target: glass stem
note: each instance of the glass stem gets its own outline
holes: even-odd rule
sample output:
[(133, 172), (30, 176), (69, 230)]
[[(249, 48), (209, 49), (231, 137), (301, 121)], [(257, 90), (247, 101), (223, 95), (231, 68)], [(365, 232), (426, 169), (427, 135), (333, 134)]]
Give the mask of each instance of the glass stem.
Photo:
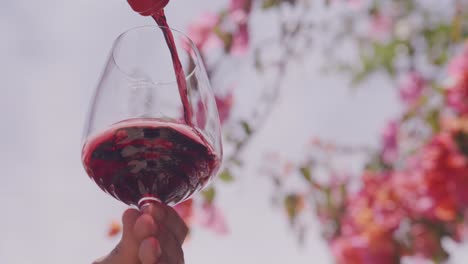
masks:
[(143, 211), (143, 208), (146, 208), (144, 207), (149, 206), (156, 203), (163, 203), (158, 198), (152, 197), (145, 197), (141, 199), (140, 199), (138, 203), (138, 206), (141, 211)]

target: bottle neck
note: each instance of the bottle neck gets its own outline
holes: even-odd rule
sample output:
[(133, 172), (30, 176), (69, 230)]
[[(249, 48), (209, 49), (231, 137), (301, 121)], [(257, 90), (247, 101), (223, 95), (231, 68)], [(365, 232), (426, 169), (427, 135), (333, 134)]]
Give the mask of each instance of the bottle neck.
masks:
[(156, 14), (164, 8), (169, 2), (169, 0), (128, 0), (128, 2), (134, 11), (138, 13), (143, 16), (152, 16)]

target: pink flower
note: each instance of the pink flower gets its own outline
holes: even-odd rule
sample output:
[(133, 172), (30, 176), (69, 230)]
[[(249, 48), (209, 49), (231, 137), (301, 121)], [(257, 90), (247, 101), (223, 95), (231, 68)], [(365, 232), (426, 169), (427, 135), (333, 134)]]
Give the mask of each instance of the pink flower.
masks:
[(363, 183), (364, 185), (361, 191), (354, 195), (349, 201), (348, 205), (350, 208), (348, 214), (354, 229), (360, 232), (375, 233), (384, 233), (394, 231), (399, 225), (404, 213), (400, 205), (400, 200), (395, 191), (392, 181), (393, 173), (365, 173), (362, 177)]
[[(413, 193), (414, 197), (412, 202), (414, 211), (410, 212), (416, 217), (423, 216), (430, 219), (447, 222), (455, 220), (457, 215), (461, 212), (468, 209), (468, 195), (466, 191), (468, 188), (468, 158), (459, 152), (458, 148), (453, 139), (453, 135), (446, 133), (441, 133), (433, 138), (421, 151), (418, 156), (419, 162), (416, 167), (410, 168), (411, 172), (408, 175), (408, 180), (412, 180), (417, 179), (417, 184), (414, 185)], [(420, 203), (419, 207), (413, 206)]]
[(390, 264), (397, 263), (398, 258), (397, 243), (394, 239), (393, 235), (399, 226), (405, 214), (404, 210), (400, 205), (400, 201), (393, 184), (393, 173), (365, 173), (362, 177), (363, 185), (360, 191), (351, 195), (348, 199), (344, 215), (340, 220), (341, 224), (341, 234), (331, 242), (332, 251), (339, 264), (370, 264), (377, 263)]
[(447, 94), (447, 98), (446, 98), (448, 106), (456, 112), (461, 115), (468, 115), (468, 72), (466, 72), (465, 75), (459, 77), (456, 81), (454, 85), (448, 90)]
[(421, 256), (427, 259), (436, 259), (439, 255), (443, 255), (444, 250), (441, 245), (441, 237), (436, 230), (432, 227), (420, 223), (416, 223), (411, 226), (410, 233), (412, 254), (416, 255)]
[(395, 121), (390, 121), (387, 125), (384, 130), (382, 136), (382, 151), (381, 156), (383, 161), (387, 163), (392, 163), (397, 159), (398, 151), (398, 137), (399, 123)]
[(360, 191), (349, 196), (345, 205), (346, 210), (340, 220), (341, 224), (341, 236), (352, 237), (357, 235), (360, 237), (373, 241), (374, 239), (378, 240), (383, 237), (390, 236), (399, 226), (404, 216), (404, 210), (400, 205), (400, 201), (392, 184), (392, 173), (367, 173), (362, 176), (363, 185)]
[(205, 202), (202, 206), (201, 210), (197, 213), (199, 213), (198, 217), (198, 221), (202, 226), (212, 230), (213, 231), (218, 234), (227, 234), (229, 231), (225, 220), (221, 210), (211, 203)]
[(468, 44), (464, 48), (462, 53), (451, 61), (448, 69), (449, 73), (453, 79), (454, 84), (450, 87), (447, 93), (447, 98), (446, 98), (448, 106), (452, 108), (455, 112), (461, 115), (468, 115)]
[(204, 51), (208, 49), (213, 48), (219, 47), (223, 45), (222, 40), (215, 34), (214, 30), (216, 26), (220, 23), (220, 19), (218, 15), (209, 13), (205, 13), (196, 20), (189, 25), (188, 30), (188, 35), (192, 40), (199, 50)]
[(249, 46), (249, 40), (250, 38), (247, 24), (240, 24), (237, 31), (233, 34), (233, 41), (230, 52), (234, 55), (241, 56), (245, 54), (248, 50)]
[(428, 177), (431, 176), (438, 176), (442, 178), (445, 184), (447, 192), (449, 193), (459, 210), (462, 211), (468, 209), (468, 183), (468, 157), (461, 153), (453, 137), (453, 134), (444, 133), (435, 137), (431, 143), (427, 148), (425, 158), (427, 158)]
[(231, 0), (230, 3), (230, 11), (233, 12), (240, 10), (244, 10), (246, 12), (250, 12), (252, 1), (253, 0)]
[(415, 169), (410, 170), (398, 172), (393, 172), (391, 182), (395, 194), (398, 198), (399, 202), (399, 206), (404, 210), (406, 216), (416, 218), (421, 216), (422, 212), (426, 211), (430, 207), (432, 203), (423, 195), (424, 191), (422, 187), (424, 183), (423, 178)]
[(461, 54), (460, 54), (451, 61), (448, 67), (448, 71), (451, 76), (457, 79), (457, 78), (462, 77), (468, 73), (468, 45), (466, 46), (465, 46)]
[(378, 40), (381, 40), (387, 37), (390, 33), (392, 31), (394, 22), (392, 17), (390, 15), (382, 14), (380, 12), (376, 12), (378, 13), (373, 14), (370, 21), (370, 36)]
[(400, 98), (406, 105), (410, 106), (417, 102), (421, 96), (425, 87), (426, 83), (425, 79), (417, 72), (413, 71), (408, 74), (403, 81), (400, 87), (399, 93), (400, 97)]
[(382, 264), (392, 264), (396, 263), (397, 255), (397, 248), (391, 234), (382, 234), (373, 237), (360, 234), (361, 235), (344, 236), (334, 240), (331, 244), (332, 252), (335, 257), (338, 264), (373, 264), (377, 263)]
[(357, 10), (361, 9), (363, 5), (363, 1), (361, 0), (347, 0), (348, 4), (354, 9)]
[(229, 17), (236, 27), (236, 30), (232, 34), (232, 44), (230, 50), (232, 55), (240, 56), (245, 54), (248, 50), (250, 35), (249, 37), (248, 23), (249, 15), (251, 10), (252, 0), (231, 0), (230, 4), (229, 13)]
[(251, 8), (252, 0), (231, 0), (229, 10), (230, 16), (233, 22), (237, 24), (243, 24), (247, 23), (249, 12), (250, 14)]
[[(215, 95), (215, 99), (221, 125), (222, 125), (229, 119), (231, 112), (233, 104), (233, 95), (232, 91), (229, 92), (223, 96), (219, 95)], [(197, 120), (197, 125), (200, 127), (204, 127), (206, 124), (206, 114), (205, 107), (202, 101), (198, 101), (198, 108), (196, 116)]]
[(229, 91), (226, 95), (222, 96), (215, 96), (216, 104), (217, 104), (218, 112), (221, 124), (222, 124), (229, 119), (231, 112), (233, 104), (233, 93)]

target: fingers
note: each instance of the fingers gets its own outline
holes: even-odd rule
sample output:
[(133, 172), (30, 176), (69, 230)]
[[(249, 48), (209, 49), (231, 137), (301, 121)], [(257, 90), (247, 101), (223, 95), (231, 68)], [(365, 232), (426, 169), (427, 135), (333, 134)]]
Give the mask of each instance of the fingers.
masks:
[(175, 211), (171, 207), (160, 204), (156, 204), (145, 207), (143, 214), (135, 209), (127, 209), (122, 216), (123, 228), (123, 234), (122, 239), (113, 251), (106, 257), (97, 263), (105, 264), (128, 263), (155, 264), (184, 264), (184, 257), (182, 248), (182, 244), (187, 234), (188, 229), (184, 222)]
[(138, 210), (130, 208), (124, 212), (122, 216), (123, 230), (122, 240), (125, 240), (131, 238), (135, 224), (138, 218), (141, 214)]
[(152, 237), (145, 239), (141, 244), (139, 249), (139, 253), (138, 253), (140, 261), (144, 264), (154, 264), (158, 261), (161, 256), (162, 252), (160, 245), (160, 243), (156, 238)]
[[(145, 221), (153, 220), (152, 224), (157, 226), (157, 233), (154, 237), (159, 244), (160, 258), (157, 263), (160, 264), (184, 264), (184, 256), (182, 248), (182, 245), (188, 233), (188, 228), (183, 220), (172, 207), (161, 204), (152, 204), (147, 206), (142, 209), (143, 213), (137, 221), (137, 226), (140, 222), (140, 219), (146, 219)], [(155, 249), (150, 246), (148, 241), (147, 244), (140, 247), (140, 261), (145, 264), (147, 260), (150, 264), (155, 258)], [(139, 232), (147, 234), (147, 231), (141, 231)], [(145, 252), (151, 250), (153, 252)], [(147, 259), (143, 259), (144, 256)]]
[(146, 214), (142, 214), (136, 221), (134, 226), (133, 235), (135, 240), (139, 243), (145, 239), (157, 235), (160, 227), (155, 221), (151, 215)]
[(172, 207), (167, 207), (167, 213), (166, 222), (165, 220), (166, 225), (172, 232), (179, 243), (181, 246), (183, 243), (187, 235), (189, 230), (185, 222), (184, 221)]
[(184, 264), (184, 258), (183, 251), (180, 244), (170, 230), (165, 228), (161, 228), (158, 235), (155, 237), (151, 237), (147, 238), (141, 243), (138, 256), (142, 264)]
[(162, 230), (158, 238), (159, 241), (162, 248), (162, 253), (160, 263), (173, 264), (184, 264), (184, 254), (182, 248), (182, 246), (178, 240), (175, 236), (172, 231), (165, 229), (167, 230)]
[(188, 233), (188, 228), (183, 220), (177, 213), (174, 209), (168, 206), (159, 203), (155, 203), (144, 207), (143, 212), (152, 216), (159, 223), (161, 223), (173, 233), (178, 242), (182, 245)]

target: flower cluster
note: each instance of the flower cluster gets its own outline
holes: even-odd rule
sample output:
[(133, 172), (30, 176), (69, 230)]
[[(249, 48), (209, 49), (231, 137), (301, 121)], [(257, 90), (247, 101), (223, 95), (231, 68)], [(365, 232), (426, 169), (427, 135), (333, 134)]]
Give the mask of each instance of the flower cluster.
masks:
[(211, 13), (205, 13), (191, 23), (188, 29), (188, 35), (194, 42), (197, 47), (202, 53), (206, 53), (210, 51), (214, 48), (223, 47), (225, 51), (233, 55), (243, 55), (248, 51), (250, 37), (248, 24), (250, 12), (251, 12), (252, 0), (231, 0), (229, 8), (217, 14)]
[[(441, 93), (445, 103), (441, 105), (439, 111), (444, 114), (437, 119), (439, 130), (433, 132), (420, 148), (415, 149), (405, 160), (401, 166), (380, 166), (369, 168), (359, 180), (361, 187), (355, 192), (348, 191), (345, 199), (338, 205), (333, 205), (333, 208), (342, 208), (340, 214), (335, 214), (333, 218), (319, 218), (324, 226), (332, 224), (336, 227), (333, 236), (327, 237), (338, 263), (347, 264), (378, 263), (400, 263), (405, 255), (439, 262), (448, 259), (448, 254), (441, 243), (444, 238), (449, 238), (455, 241), (463, 241), (468, 212), (468, 66), (467, 50), (454, 59), (449, 71), (451, 81), (446, 93)], [(405, 144), (405, 138), (398, 137), (405, 125), (405, 119), (401, 118), (399, 122), (393, 121), (388, 124), (382, 136), (382, 147), (378, 156), (383, 164), (394, 164), (399, 154), (399, 145)], [(399, 92), (402, 100), (406, 105), (413, 105), (421, 95), (425, 84), (424, 79), (418, 74), (411, 72)]]
[[(250, 38), (249, 31), (249, 18), (252, 6), (252, 0), (230, 0), (229, 7), (217, 13), (205, 13), (190, 23), (187, 31), (189, 36), (201, 53), (201, 57), (207, 68), (208, 73), (213, 72), (218, 65), (212, 65), (206, 60), (216, 49), (222, 49), (223, 55), (234, 56), (242, 56), (248, 51)], [(212, 188), (203, 194), (201, 204), (197, 206), (191, 199), (175, 208), (188, 223), (202, 226), (213, 231), (218, 234), (224, 234), (228, 232), (228, 228), (222, 212), (215, 204), (213, 200), (214, 193)], [(218, 87), (214, 87), (215, 95), (215, 99), (218, 110), (221, 125), (225, 125), (230, 118), (234, 100), (234, 96), (232, 88), (228, 91), (222, 91)], [(206, 121), (206, 116), (204, 116), (204, 111), (197, 111), (197, 123), (203, 125)], [(200, 101), (198, 107), (204, 107)]]
[[(278, 166), (280, 162), (273, 162), (277, 167), (271, 175), (277, 190), (274, 195), (283, 197), (283, 206), (292, 226), (304, 225), (303, 217), (312, 207), (323, 228), (323, 234), (339, 264), (401, 263), (405, 257), (413, 257), (441, 263), (449, 257), (441, 241), (446, 238), (459, 242), (463, 240), (468, 224), (468, 45), (449, 63), (450, 54), (468, 34), (468, 24), (460, 22), (468, 13), (467, 6), (460, 4), (448, 18), (439, 19), (439, 10), (433, 15), (416, 1), (323, 0), (332, 7), (344, 2), (353, 9), (353, 16), (348, 8), (341, 27), (346, 29), (332, 45), (334, 52), (351, 39), (358, 49), (359, 63), (338, 62), (340, 70), (350, 68), (353, 79), (358, 83), (374, 73), (384, 71), (393, 80), (401, 80), (397, 90), (404, 112), (385, 126), (378, 152), (368, 148), (341, 147), (315, 140), (312, 145), (326, 154), (319, 157), (306, 158), (306, 162), (286, 162), (284, 166)], [(229, 0), (229, 6), (217, 13), (205, 13), (190, 24), (188, 34), (200, 51), (210, 78), (217, 69), (220, 58), (233, 57), (246, 54), (250, 44), (249, 24), (254, 0)], [(188, 224), (204, 226), (222, 235), (228, 231), (223, 215), (215, 203), (216, 188), (212, 187), (195, 199), (174, 207)], [(371, 157), (361, 177), (350, 177), (351, 173), (337, 172), (330, 161), (336, 153), (343, 155), (358, 153)], [(226, 92), (220, 87), (214, 87), (216, 103), (222, 124), (229, 121), (235, 101), (233, 90)], [(292, 30), (285, 38), (297, 34), (312, 34), (307, 29), (319, 30), (302, 17), (297, 21), (285, 21), (279, 31)], [(254, 5), (265, 10), (302, 4), (294, 0), (262, 0)], [(304, 183), (300, 188), (283, 190), (285, 183), (296, 170), (296, 165)], [(440, 84), (441, 69), (448, 65), (449, 83)], [(226, 169), (219, 177), (227, 182), (233, 181), (234, 177)], [(330, 181), (324, 185), (316, 175), (325, 172)], [(253, 131), (246, 121), (241, 125), (249, 136)], [(114, 224), (108, 233), (114, 235), (120, 231)], [(206, 116), (197, 116), (197, 122), (204, 125)], [(320, 38), (325, 38), (326, 32), (320, 31)], [(231, 161), (241, 167), (238, 158)], [(298, 232), (304, 233), (303, 226), (299, 226)], [(236, 142), (237, 147), (246, 142)], [(213, 55), (218, 55), (218, 59), (212, 60)], [(328, 32), (334, 31), (324, 26)]]
[(374, 175), (367, 174), (363, 175), (364, 185), (362, 189), (357, 193), (349, 197), (345, 205), (346, 210), (341, 219), (341, 233), (331, 240), (332, 251), (336, 256), (338, 263), (348, 263), (352, 264), (369, 263), (394, 263), (398, 249), (396, 241), (394, 241), (393, 234), (398, 227), (404, 214), (398, 204), (398, 198), (394, 190), (386, 183), (391, 180), (391, 174)]
[(458, 114), (462, 116), (468, 116), (468, 44), (461, 54), (452, 61), (449, 67), (449, 72), (451, 76), (451, 81), (452, 83), (447, 95), (447, 102), (448, 106), (454, 110)]

